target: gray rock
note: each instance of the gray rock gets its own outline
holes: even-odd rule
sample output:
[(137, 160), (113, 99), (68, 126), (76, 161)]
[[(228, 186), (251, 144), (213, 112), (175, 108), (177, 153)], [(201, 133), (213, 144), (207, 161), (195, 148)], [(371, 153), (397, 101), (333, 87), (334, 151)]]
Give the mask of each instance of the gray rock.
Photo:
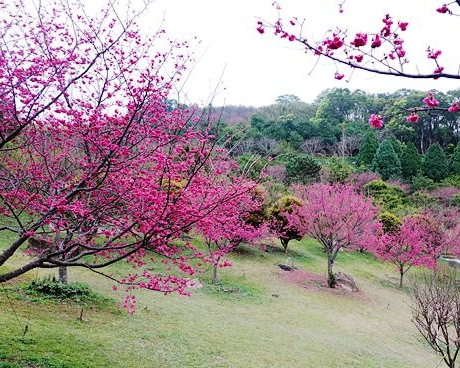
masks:
[(349, 275), (345, 274), (341, 272), (337, 272), (336, 274), (335, 272), (336, 283), (336, 287), (340, 287), (344, 289), (345, 290), (353, 292), (358, 292), (359, 290), (356, 285), (354, 279)]

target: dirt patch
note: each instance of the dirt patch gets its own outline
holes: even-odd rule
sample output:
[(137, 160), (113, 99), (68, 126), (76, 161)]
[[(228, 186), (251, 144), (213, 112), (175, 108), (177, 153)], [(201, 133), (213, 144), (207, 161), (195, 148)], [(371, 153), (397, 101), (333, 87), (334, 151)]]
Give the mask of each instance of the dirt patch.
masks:
[(289, 283), (295, 284), (304, 289), (315, 291), (319, 291), (328, 292), (335, 294), (355, 296), (363, 296), (362, 291), (354, 292), (339, 287), (333, 288), (329, 288), (327, 285), (327, 279), (326, 275), (313, 273), (308, 271), (302, 270), (296, 270), (291, 272), (280, 272), (279, 274), (282, 279)]

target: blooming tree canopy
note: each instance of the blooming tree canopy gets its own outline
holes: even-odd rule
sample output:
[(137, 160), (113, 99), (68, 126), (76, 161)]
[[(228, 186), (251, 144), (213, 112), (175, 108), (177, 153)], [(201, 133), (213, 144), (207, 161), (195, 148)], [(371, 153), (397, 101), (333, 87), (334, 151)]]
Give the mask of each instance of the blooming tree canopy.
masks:
[[(167, 39), (163, 30), (143, 37), (135, 23), (142, 12), (120, 14), (112, 4), (95, 17), (88, 16), (79, 0), (72, 2), (55, 2), (46, 7), (37, 7), (35, 14), (29, 14), (26, 6), (19, 2), (0, 2), (0, 96), (0, 236), (4, 234), (0, 250), (0, 282), (5, 282), (35, 268), (84, 267), (128, 285), (166, 292), (177, 291), (186, 293), (186, 280), (174, 273), (159, 275), (149, 270), (148, 263), (168, 258), (187, 274), (194, 273), (188, 260), (198, 257), (190, 245), (178, 246), (171, 242), (193, 228), (197, 222), (244, 196), (255, 185), (238, 176), (228, 177), (234, 166), (224, 151), (216, 149), (210, 130), (212, 124), (194, 111), (177, 108), (171, 109), (166, 102), (171, 89), (184, 71), (190, 58), (189, 45)], [(103, 268), (124, 259), (137, 266), (136, 272), (120, 280), (104, 272)], [(27, 245), (30, 258), (24, 257), (11, 261)]]
[(401, 226), (393, 232), (386, 233), (382, 238), (380, 242), (375, 243), (370, 249), (375, 254), (379, 257), (394, 264), (398, 269), (400, 277), (399, 286), (402, 287), (403, 283), (403, 278), (407, 271), (413, 266), (421, 266), (429, 268), (436, 268), (438, 258), (446, 248), (448, 242), (446, 242), (448, 235), (443, 230), (439, 221), (430, 213), (425, 213), (404, 218)]
[(378, 209), (372, 204), (372, 200), (354, 191), (353, 186), (338, 184), (315, 184), (309, 187), (296, 186), (294, 190), (296, 197), (301, 200), (301, 205), (293, 208), (292, 214), (287, 213), (286, 216), (291, 224), (302, 234), (307, 235), (315, 239), (323, 245), (328, 259), (328, 287), (334, 287), (333, 265), (338, 254), (342, 248), (355, 249), (362, 249), (377, 242), (381, 231), (381, 224), (377, 219)]

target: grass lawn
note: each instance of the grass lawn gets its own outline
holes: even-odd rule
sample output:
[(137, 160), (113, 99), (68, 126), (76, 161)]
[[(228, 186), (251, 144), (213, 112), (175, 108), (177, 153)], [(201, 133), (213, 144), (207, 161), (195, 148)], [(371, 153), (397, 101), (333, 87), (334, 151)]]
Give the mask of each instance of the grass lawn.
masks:
[[(44, 275), (46, 271), (33, 272), (0, 289), (0, 368), (81, 368), (85, 367), (136, 368), (230, 367), (254, 368), (271, 367), (283, 368), (308, 367), (379, 367), (384, 368), (435, 367), (440, 360), (420, 338), (412, 323), (407, 292), (397, 288), (397, 274), (391, 266), (376, 261), (369, 255), (354, 253), (340, 253), (334, 269), (353, 275), (361, 292), (355, 293), (325, 288), (326, 260), (319, 245), (312, 241), (293, 242), (290, 247), (288, 256), (281, 252), (281, 247), (266, 252), (247, 248), (230, 256), (235, 266), (218, 271), (222, 283), (218, 288), (210, 285), (210, 274), (199, 276), (204, 287), (194, 291), (193, 298), (174, 295), (166, 296), (152, 292), (138, 292), (138, 311), (132, 317), (120, 309), (123, 293), (111, 291), (113, 283), (87, 271), (70, 269), (70, 280), (87, 283), (102, 296), (115, 299), (87, 305), (33, 299), (17, 291), (18, 284)], [(285, 272), (276, 265), (292, 261), (298, 270), (294, 272)], [(29, 328), (23, 339), (24, 325)], [(83, 320), (78, 319), (83, 307)]]

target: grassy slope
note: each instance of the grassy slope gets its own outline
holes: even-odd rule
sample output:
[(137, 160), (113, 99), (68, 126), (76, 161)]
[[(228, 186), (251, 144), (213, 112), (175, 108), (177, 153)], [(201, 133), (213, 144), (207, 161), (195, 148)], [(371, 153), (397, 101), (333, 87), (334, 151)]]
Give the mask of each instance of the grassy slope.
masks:
[[(312, 285), (308, 289), (286, 279), (291, 275), (279, 269), (275, 264), (287, 261), (284, 253), (247, 250), (244, 254), (232, 255), (236, 266), (220, 271), (223, 285), (219, 290), (208, 285), (209, 275), (203, 275), (204, 288), (197, 290), (191, 298), (173, 295), (165, 296), (151, 292), (139, 293), (139, 310), (133, 317), (118, 311), (117, 305), (85, 308), (83, 322), (78, 320), (79, 306), (54, 303), (32, 303), (24, 300), (10, 299), (16, 294), (0, 292), (0, 368), (31, 367), (62, 368), (98, 367), (162, 368), (203, 367), (399, 367), (434, 367), (439, 360), (420, 340), (411, 321), (406, 292), (396, 287), (396, 274), (391, 266), (382, 264), (365, 255), (342, 253), (337, 260), (336, 269), (354, 275), (361, 293), (334, 292)], [(325, 273), (326, 262), (319, 246), (310, 240), (292, 244), (290, 254), (297, 267), (318, 274)], [(71, 279), (86, 282), (105, 296), (119, 297), (111, 291), (111, 283), (84, 270), (70, 270)], [(19, 323), (29, 325), (29, 330), (24, 341)], [(19, 322), (12, 311), (12, 304), (17, 314)]]

